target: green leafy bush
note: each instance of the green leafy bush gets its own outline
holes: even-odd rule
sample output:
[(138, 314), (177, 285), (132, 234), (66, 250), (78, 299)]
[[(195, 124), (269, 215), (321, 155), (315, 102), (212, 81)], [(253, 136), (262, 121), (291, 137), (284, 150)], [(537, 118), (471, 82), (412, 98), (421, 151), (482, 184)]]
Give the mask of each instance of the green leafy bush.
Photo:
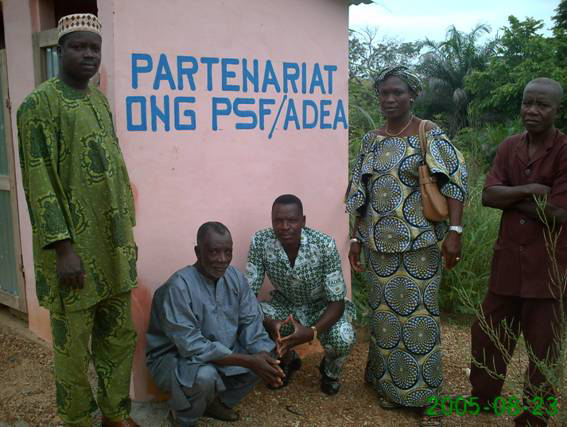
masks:
[(457, 146), (465, 155), (471, 181), (474, 182), (478, 177), (487, 173), (491, 165), (496, 152), (497, 146), (507, 137), (522, 131), (522, 125), (518, 119), (502, 124), (488, 124), (481, 127), (470, 127), (461, 129), (453, 141)]
[(464, 289), (472, 299), (479, 302), (485, 294), (488, 282), (494, 243), (497, 235), (500, 218), (500, 211), (481, 206), (481, 195), (484, 182), (483, 177), (479, 177), (469, 188), (469, 199), (465, 206), (463, 222), (464, 230), (462, 241), (463, 245), (461, 261), (453, 270), (444, 272), (439, 293), (439, 300), (441, 309), (449, 312), (473, 314), (467, 306), (462, 303), (459, 291)]

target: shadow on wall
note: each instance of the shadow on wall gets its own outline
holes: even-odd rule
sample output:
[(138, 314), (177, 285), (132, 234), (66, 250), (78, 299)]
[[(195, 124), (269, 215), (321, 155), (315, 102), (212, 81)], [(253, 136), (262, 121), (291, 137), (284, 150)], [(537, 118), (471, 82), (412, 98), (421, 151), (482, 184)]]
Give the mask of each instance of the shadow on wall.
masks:
[(137, 333), (137, 340), (133, 363), (133, 369), (132, 384), (135, 391), (136, 389), (136, 400), (146, 401), (147, 400), (165, 400), (169, 398), (168, 394), (160, 391), (154, 383), (145, 364), (145, 355), (146, 339), (145, 334), (148, 328), (152, 297), (153, 296), (148, 288), (144, 286), (143, 281), (139, 279), (137, 288), (133, 289), (132, 294), (132, 314), (134, 323)]

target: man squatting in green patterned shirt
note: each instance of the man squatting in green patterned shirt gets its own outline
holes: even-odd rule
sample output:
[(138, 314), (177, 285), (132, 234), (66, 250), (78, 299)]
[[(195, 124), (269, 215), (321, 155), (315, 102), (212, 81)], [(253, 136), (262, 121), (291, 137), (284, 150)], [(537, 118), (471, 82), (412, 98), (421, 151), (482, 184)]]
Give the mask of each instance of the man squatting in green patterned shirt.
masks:
[[(36, 288), (39, 304), (49, 310), (53, 340), (57, 406), (60, 419), (68, 426), (92, 426), (91, 414), (99, 407), (103, 415), (102, 427), (134, 427), (138, 425), (129, 417), (130, 405), (129, 392), (131, 368), (136, 336), (131, 319), (131, 290), (136, 284), (137, 249), (133, 239), (134, 205), (128, 176), (114, 129), (111, 112), (105, 95), (88, 84), (99, 68), (101, 56), (101, 26), (96, 16), (87, 13), (64, 16), (58, 23), (58, 52), (60, 63), (60, 75), (43, 83), (24, 100), (17, 114), (21, 170), (32, 225)], [(98, 377), (97, 400), (93, 397), (87, 375), (91, 354)]]
[(272, 206), (272, 228), (261, 230), (255, 233), (251, 241), (246, 272), (251, 289), (258, 295), (266, 273), (274, 288), (271, 301), (261, 303), (264, 316), (264, 325), (276, 343), (276, 349), (282, 361), (281, 367), (286, 375), (282, 386), (287, 385), (291, 376), (301, 365), (301, 360), (293, 349), (297, 345), (319, 339), (326, 353), (319, 367), (321, 375), (321, 390), (328, 395), (336, 394), (340, 387), (339, 379), (342, 367), (355, 342), (355, 334), (351, 321), (353, 311), (351, 302), (345, 301), (346, 291), (339, 255), (334, 240), (326, 234), (306, 227), (302, 204), (299, 198), (290, 194), (277, 197)]

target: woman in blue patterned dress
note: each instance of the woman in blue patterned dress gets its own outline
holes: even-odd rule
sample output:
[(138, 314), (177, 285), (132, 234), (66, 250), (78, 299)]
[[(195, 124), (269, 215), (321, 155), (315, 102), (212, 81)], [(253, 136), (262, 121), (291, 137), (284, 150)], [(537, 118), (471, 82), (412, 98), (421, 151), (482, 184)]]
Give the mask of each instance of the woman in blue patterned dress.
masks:
[[(418, 166), (422, 160), (418, 131), (421, 120), (412, 114), (412, 105), (422, 88), (420, 80), (404, 66), (387, 68), (379, 73), (374, 83), (381, 110), (387, 121), (384, 126), (365, 135), (353, 170), (346, 203), (348, 212), (355, 216), (354, 234), (348, 256), (354, 271), (363, 271), (360, 261), (361, 248), (365, 248), (368, 278), (371, 285), (369, 304), (372, 310), (371, 321), (371, 339), (365, 378), (377, 391), (381, 405), (388, 408), (401, 407), (425, 408), (433, 397), (440, 394), (443, 381), (438, 296), (443, 262), (449, 270), (460, 260), (463, 204), (467, 190), (467, 174), (463, 157), (440, 128), (429, 122), (426, 128), (427, 144), (426, 161), (432, 173), (437, 176), (440, 190), (448, 199), (450, 221), (434, 223), (425, 218), (422, 212), (418, 176)], [(440, 417), (426, 417), (425, 413), (419, 425), (429, 426), (442, 424)]]

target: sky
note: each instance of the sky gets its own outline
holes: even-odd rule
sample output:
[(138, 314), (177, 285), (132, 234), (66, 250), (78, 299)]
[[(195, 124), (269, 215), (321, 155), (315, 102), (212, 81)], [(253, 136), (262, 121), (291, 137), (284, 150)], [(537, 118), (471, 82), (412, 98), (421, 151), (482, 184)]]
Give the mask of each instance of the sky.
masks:
[(492, 29), (492, 36), (500, 28), (508, 24), (507, 17), (512, 14), (521, 20), (530, 17), (544, 21), (545, 35), (551, 35), (550, 29), (553, 23), (551, 17), (555, 14), (554, 9), (559, 5), (559, 0), (400, 0), (374, 0), (374, 4), (350, 6), (349, 11), (349, 27), (356, 30), (360, 30), (366, 27), (377, 28), (379, 38), (391, 38), (401, 41), (409, 42), (423, 39), (427, 37), (432, 40), (439, 41), (444, 39), (448, 27), (454, 25), (460, 31), (469, 32), (477, 23), (488, 24)]

